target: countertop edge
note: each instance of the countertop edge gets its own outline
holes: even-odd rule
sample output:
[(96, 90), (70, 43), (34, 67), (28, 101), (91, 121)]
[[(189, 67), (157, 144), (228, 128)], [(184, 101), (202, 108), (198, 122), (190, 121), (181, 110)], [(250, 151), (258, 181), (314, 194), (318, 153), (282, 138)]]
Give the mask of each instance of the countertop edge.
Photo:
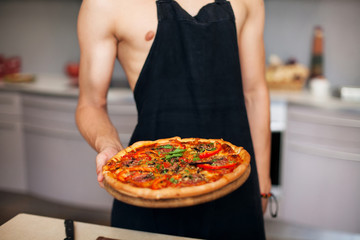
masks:
[[(70, 81), (67, 77), (62, 75), (42, 74), (37, 74), (34, 82), (30, 83), (12, 83), (0, 82), (0, 91), (11, 92), (16, 92), (28, 94), (34, 94), (44, 96), (49, 96), (69, 98), (77, 98), (80, 90), (76, 87), (71, 85)], [(321, 98), (313, 96), (308, 90), (297, 91), (270, 90), (270, 98), (272, 103), (277, 102), (281, 102), (287, 104), (294, 104), (311, 107), (334, 111), (344, 111), (350, 113), (360, 114), (360, 102), (354, 102), (342, 100), (342, 99), (330, 96)], [(124, 102), (130, 104), (134, 104), (134, 98), (132, 90), (127, 87), (111, 87), (108, 92), (108, 103)]]

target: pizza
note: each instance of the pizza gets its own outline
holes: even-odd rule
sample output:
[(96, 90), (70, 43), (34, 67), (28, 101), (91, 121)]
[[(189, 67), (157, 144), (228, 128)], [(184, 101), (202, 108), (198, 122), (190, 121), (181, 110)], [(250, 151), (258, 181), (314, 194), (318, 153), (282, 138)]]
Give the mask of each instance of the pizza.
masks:
[[(152, 201), (163, 200), (196, 198), (221, 190), (247, 173), (247, 177), (250, 170), (250, 155), (243, 147), (239, 147), (221, 139), (209, 139), (172, 137), (174, 138), (161, 139), (154, 141), (139, 141), (121, 151), (109, 160), (103, 168), (105, 188), (114, 196), (126, 196), (129, 200), (138, 198)], [(225, 193), (235, 190), (234, 186)], [(241, 184), (246, 180), (244, 179)]]

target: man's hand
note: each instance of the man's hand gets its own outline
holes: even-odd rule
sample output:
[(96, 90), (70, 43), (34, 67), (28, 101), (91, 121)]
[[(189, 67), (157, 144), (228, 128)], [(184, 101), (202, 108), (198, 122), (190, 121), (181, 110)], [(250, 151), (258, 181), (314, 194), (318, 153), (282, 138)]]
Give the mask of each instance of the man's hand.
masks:
[(104, 187), (103, 180), (104, 178), (102, 173), (102, 169), (106, 162), (116, 154), (119, 152), (116, 148), (110, 147), (108, 147), (106, 148), (100, 152), (99, 153), (96, 158), (96, 165), (97, 179), (99, 183), (99, 184), (102, 188)]

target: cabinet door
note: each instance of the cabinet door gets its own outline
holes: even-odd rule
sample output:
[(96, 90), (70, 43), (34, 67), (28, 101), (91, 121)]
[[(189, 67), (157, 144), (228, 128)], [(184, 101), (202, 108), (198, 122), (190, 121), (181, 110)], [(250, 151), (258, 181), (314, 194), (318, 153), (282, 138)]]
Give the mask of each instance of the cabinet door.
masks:
[[(65, 98), (50, 96), (39, 96), (28, 94), (23, 97), (24, 117), (24, 135), (27, 162), (28, 164), (28, 178), (29, 190), (34, 194), (55, 200), (64, 202), (69, 204), (87, 207), (109, 209), (111, 208), (113, 198), (99, 186), (97, 181), (95, 159), (96, 153), (87, 143), (80, 134), (75, 123), (75, 111), (77, 103), (77, 98)], [(135, 105), (119, 103), (117, 104), (113, 103), (109, 110), (113, 124), (117, 127), (122, 140), (128, 141), (132, 131), (136, 123), (136, 112)]]
[(26, 165), (23, 152), (23, 143), (21, 123), (0, 122), (0, 185), (0, 189), (11, 191), (22, 192), (27, 192), (26, 169)]
[(289, 104), (288, 113), (288, 122), (285, 134), (283, 161), (281, 169), (281, 217), (289, 221), (322, 228), (350, 232), (360, 232), (360, 210), (359, 206), (360, 198), (360, 115), (329, 111)]
[(27, 192), (26, 171), (26, 165), (23, 152), (24, 152), (22, 127), (21, 116), (21, 99), (19, 93), (4, 92), (0, 92), (0, 189), (12, 191), (23, 192)]
[(42, 96), (27, 94), (23, 95), (24, 131), (24, 137), (28, 175), (28, 181), (29, 191), (33, 194), (60, 202), (78, 206), (95, 208), (110, 209), (111, 207), (112, 198), (104, 191), (99, 187), (96, 179), (95, 160), (96, 154), (86, 142), (79, 133), (75, 123), (75, 111), (77, 102), (77, 98), (66, 98), (50, 96)]
[(36, 126), (25, 125), (25, 132), (26, 151), (28, 166), (28, 179), (29, 189), (31, 193), (56, 201), (78, 206), (111, 210), (112, 197), (106, 192), (100, 188), (97, 182), (95, 163), (96, 152), (83, 140), (79, 133), (70, 131), (60, 130)]
[(123, 146), (123, 147), (127, 147), (129, 144), (131, 136), (134, 130), (137, 123), (137, 113), (135, 105), (135, 103), (131, 103), (133, 104), (113, 104), (109, 105), (109, 112), (110, 118), (112, 122), (116, 128), (119, 134), (120, 139)]

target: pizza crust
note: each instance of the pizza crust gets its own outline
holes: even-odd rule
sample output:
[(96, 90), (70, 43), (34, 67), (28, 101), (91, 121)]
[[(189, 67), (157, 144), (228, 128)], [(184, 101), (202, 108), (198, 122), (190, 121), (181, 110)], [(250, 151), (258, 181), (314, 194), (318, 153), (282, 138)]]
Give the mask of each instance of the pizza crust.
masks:
[(114, 178), (112, 173), (107, 170), (107, 166), (103, 167), (104, 183), (107, 190), (111, 193), (110, 191), (114, 191), (133, 198), (139, 198), (153, 200), (164, 200), (194, 197), (210, 193), (220, 189), (241, 177), (250, 167), (250, 156), (248, 152), (241, 147), (238, 147), (226, 141), (217, 139), (208, 139), (186, 138), (182, 139), (179, 137), (174, 137), (172, 138), (162, 139), (154, 141), (139, 141), (121, 151), (113, 157), (110, 161), (116, 161), (126, 154), (140, 147), (157, 143), (161, 144), (166, 143), (172, 140), (177, 140), (181, 142), (190, 142), (194, 141), (203, 142), (219, 142), (228, 144), (235, 152), (235, 153), (240, 155), (244, 162), (236, 168), (230, 173), (224, 175), (217, 181), (196, 186), (178, 188), (170, 187), (156, 190), (148, 188), (141, 188), (120, 182)]
[(250, 164), (246, 171), (238, 178), (232, 182), (217, 190), (201, 195), (190, 197), (181, 198), (161, 199), (156, 200), (152, 199), (147, 199), (140, 197), (134, 197), (120, 192), (112, 188), (104, 181), (105, 188), (111, 195), (120, 201), (136, 206), (142, 207), (155, 208), (171, 208), (186, 207), (204, 203), (215, 200), (228, 194), (239, 188), (246, 181), (250, 174), (251, 171)]

